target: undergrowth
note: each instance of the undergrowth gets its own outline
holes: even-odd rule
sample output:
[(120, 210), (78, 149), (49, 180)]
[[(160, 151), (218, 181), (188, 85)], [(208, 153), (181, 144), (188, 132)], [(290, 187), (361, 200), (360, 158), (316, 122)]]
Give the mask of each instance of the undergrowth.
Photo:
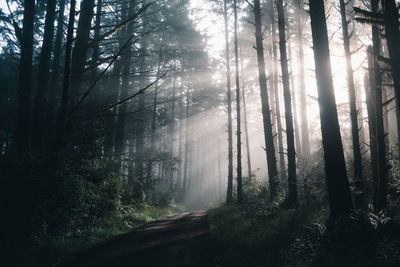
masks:
[(276, 205), (272, 206), (264, 203), (264, 211), (260, 212), (260, 206), (255, 200), (241, 205), (231, 205), (221, 204), (209, 210), (210, 228), (214, 238), (215, 259), (217, 266), (249, 266), (253, 267), (260, 266), (400, 266), (400, 228), (399, 223), (383, 214), (376, 215), (368, 212), (356, 212), (331, 229), (326, 228), (325, 223), (328, 218), (329, 212), (328, 208), (310, 209), (300, 208), (296, 211), (284, 209)]
[[(119, 214), (105, 218), (96, 222), (93, 226), (81, 232), (79, 231), (67, 233), (56, 236), (38, 236), (31, 247), (27, 251), (17, 248), (3, 248), (0, 255), (1, 260), (0, 266), (49, 266), (74, 253), (115, 236), (129, 232), (145, 224), (158, 219), (180, 213), (186, 209), (182, 206), (175, 205), (171, 205), (166, 207), (147, 206), (139, 209), (135, 209), (131, 207), (127, 207), (121, 208)], [(24, 257), (20, 256), (24, 253)]]

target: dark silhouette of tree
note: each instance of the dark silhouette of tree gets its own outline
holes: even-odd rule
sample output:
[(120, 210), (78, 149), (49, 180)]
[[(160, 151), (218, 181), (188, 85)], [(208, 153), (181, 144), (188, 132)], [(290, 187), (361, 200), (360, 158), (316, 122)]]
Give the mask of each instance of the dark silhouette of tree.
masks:
[(350, 41), (350, 37), (348, 31), (348, 23), (346, 13), (346, 6), (344, 0), (340, 0), (340, 9), (342, 28), (344, 47), (345, 57), (346, 61), (347, 83), (349, 95), (350, 109), (351, 128), (352, 138), (352, 145), (354, 165), (354, 181), (356, 190), (355, 195), (355, 204), (356, 208), (361, 208), (363, 205), (363, 183), (362, 164), (362, 160), (360, 147), (359, 134), (358, 118), (357, 117), (358, 113), (356, 103), (356, 99), (353, 72), (351, 61)]
[(38, 82), (36, 94), (33, 111), (32, 130), (32, 139), (34, 148), (37, 149), (43, 144), (44, 138), (45, 121), (46, 116), (45, 115), (47, 103), (49, 87), (51, 51), (52, 51), (52, 45), (54, 33), (54, 22), (56, 14), (56, 0), (48, 0), (47, 3), (45, 23), (44, 30), (44, 34), (40, 57), (38, 75)]
[(283, 4), (283, 0), (277, 0), (278, 21), (279, 37), (279, 44), (281, 60), (281, 64), (282, 78), (284, 98), (285, 110), (286, 133), (287, 145), (288, 169), (288, 201), (287, 203), (289, 207), (293, 208), (297, 206), (297, 189), (296, 166), (296, 160), (293, 121), (292, 108), (290, 86), (288, 64), (286, 45), (285, 20)]
[(263, 120), (264, 134), (266, 149), (265, 147), (266, 152), (268, 169), (270, 196), (271, 201), (275, 199), (277, 195), (277, 189), (278, 185), (277, 180), (277, 170), (275, 152), (271, 119), (271, 114), (268, 97), (267, 84), (267, 80), (265, 70), (264, 51), (263, 44), (263, 40), (261, 20), (260, 0), (254, 0), (255, 31), (257, 56), (258, 70), (262, 110)]
[(227, 100), (228, 126), (227, 124), (228, 130), (228, 174), (227, 197), (227, 203), (231, 203), (233, 195), (232, 196), (233, 190), (233, 148), (232, 125), (232, 99), (231, 95), (230, 62), (229, 48), (228, 25), (227, 4), (227, 0), (224, 0), (224, 8), (223, 12), (225, 27), (225, 59), (226, 63), (227, 95)]
[(18, 98), (17, 119), (15, 139), (14, 143), (17, 150), (23, 152), (30, 152), (30, 139), (31, 117), (32, 72), (33, 42), (34, 19), (35, 13), (35, 0), (24, 1), (24, 13), (22, 34), (20, 42), (21, 47), (20, 64), (20, 69), (18, 85)]
[(329, 198), (330, 216), (329, 220), (331, 225), (338, 219), (349, 214), (350, 211), (353, 207), (350, 192), (342, 144), (335, 100), (330, 61), (329, 47), (326, 22), (324, 0), (310, 0), (310, 13), (313, 43), (316, 76), (318, 92), (318, 100), (320, 112), (321, 127), (325, 166), (325, 171), (327, 178), (328, 194)]
[(241, 145), (241, 120), (240, 97), (240, 87), (239, 70), (238, 35), (237, 33), (238, 29), (237, 5), (236, 0), (234, 0), (233, 4), (234, 18), (234, 43), (235, 65), (235, 71), (236, 93), (236, 104), (237, 126), (237, 183), (237, 199), (238, 203), (242, 203), (242, 180)]

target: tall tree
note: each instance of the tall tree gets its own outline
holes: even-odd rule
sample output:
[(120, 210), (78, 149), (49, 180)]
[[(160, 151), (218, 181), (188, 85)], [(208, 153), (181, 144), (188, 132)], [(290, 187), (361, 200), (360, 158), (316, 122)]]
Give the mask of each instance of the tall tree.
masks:
[(366, 98), (367, 110), (368, 115), (369, 137), (369, 147), (370, 155), (371, 171), (373, 182), (373, 206), (376, 207), (377, 194), (378, 182), (377, 147), (377, 139), (376, 132), (377, 134), (376, 114), (376, 110), (373, 92), (375, 92), (375, 85), (374, 61), (373, 56), (371, 45), (368, 49), (368, 81), (365, 81), (364, 86)]
[(281, 181), (285, 181), (287, 177), (286, 174), (286, 163), (284, 154), (283, 139), (283, 131), (281, 118), (280, 103), (279, 91), (278, 64), (278, 59), (276, 42), (276, 30), (275, 26), (276, 22), (275, 20), (274, 3), (275, 2), (271, 1), (270, 16), (271, 20), (272, 42), (273, 66), (273, 92), (275, 99), (271, 99), (275, 101), (275, 115), (277, 132), (278, 142), (278, 149), (280, 177)]
[(33, 30), (34, 26), (35, 4), (35, 0), (24, 0), (24, 10), (23, 27), (21, 41), (20, 70), (18, 84), (19, 89), (18, 92), (18, 100), (17, 119), (15, 139), (15, 148), (20, 151), (25, 152), (30, 152), (30, 139), (31, 117), (31, 105), (32, 83), (32, 68), (33, 46)]
[[(133, 54), (132, 51), (132, 45), (130, 42), (124, 49), (121, 63), (123, 68), (122, 73), (122, 77), (120, 89), (120, 99), (122, 100), (127, 98), (129, 94), (131, 78), (131, 63)], [(127, 102), (118, 107), (118, 115), (116, 124), (115, 135), (115, 154), (122, 157), (123, 152), (125, 147), (125, 140), (126, 142), (125, 133), (126, 124)], [(131, 22), (123, 31), (123, 43), (129, 42), (130, 37), (133, 33), (133, 25)], [(127, 17), (131, 17), (134, 13), (136, 5), (134, 0), (130, 1), (121, 7), (128, 12)], [(126, 16), (123, 14), (122, 16), (124, 21)], [(118, 169), (121, 167), (119, 163)], [(121, 12), (125, 14), (125, 11)], [(117, 161), (120, 163), (122, 161)]]
[(263, 37), (262, 30), (261, 17), (260, 0), (254, 0), (255, 31), (256, 45), (259, 80), (262, 110), (264, 133), (268, 171), (269, 180), (270, 198), (272, 200), (276, 199), (277, 193), (277, 189), (278, 185), (277, 178), (278, 173), (277, 172), (276, 160), (274, 144), (271, 118), (271, 114), (268, 97), (267, 84), (267, 80), (265, 70), (264, 52), (263, 43)]
[(305, 83), (305, 75), (304, 49), (303, 33), (304, 23), (304, 14), (303, 7), (304, 3), (303, 0), (297, 0), (295, 1), (297, 8), (296, 17), (298, 49), (299, 57), (299, 69), (300, 91), (300, 95), (301, 117), (301, 127), (302, 135), (301, 133), (302, 143), (302, 156), (306, 157), (306, 158), (310, 156), (309, 129), (308, 128), (307, 103)]
[(91, 23), (93, 16), (95, 0), (82, 0), (80, 7), (78, 25), (76, 33), (76, 38), (74, 42), (74, 48), (72, 53), (71, 64), (71, 99), (70, 104), (73, 105), (75, 104), (80, 96), (80, 87), (82, 83), (85, 70), (85, 66), (87, 58), (88, 45), (90, 36)]
[(382, 4), (383, 13), (385, 29), (385, 34), (390, 60), (389, 60), (396, 98), (397, 108), (400, 108), (400, 49), (399, 51), (400, 43), (400, 29), (399, 14), (398, 7), (395, 0), (381, 0)]
[(235, 64), (235, 70), (236, 92), (236, 104), (237, 126), (237, 183), (237, 199), (238, 203), (242, 203), (242, 177), (241, 154), (241, 123), (240, 94), (239, 66), (238, 43), (238, 27), (237, 4), (237, 0), (234, 0), (233, 4), (234, 16), (234, 42)]
[(327, 177), (327, 181), (330, 211), (330, 216), (329, 220), (331, 224), (342, 217), (347, 215), (353, 207), (350, 192), (341, 138), (332, 78), (332, 73), (331, 69), (327, 28), (325, 14), (324, 0), (310, 0), (309, 4), (310, 8), (310, 13), (315, 65), (318, 94), (318, 99), (320, 114), (322, 138), (325, 164), (325, 172)]
[(245, 79), (243, 71), (243, 58), (242, 53), (241, 46), (239, 46), (240, 54), (240, 64), (242, 80), (242, 90), (243, 110), (244, 123), (245, 131), (246, 149), (247, 159), (247, 163), (248, 179), (251, 179), (252, 173), (251, 163), (250, 150), (249, 138), (248, 127), (248, 117), (246, 104), (245, 85)]
[[(376, 128), (377, 159), (377, 181), (376, 196), (375, 211), (379, 211), (386, 207), (386, 192), (387, 174), (385, 136), (384, 132), (383, 115), (382, 92), (382, 84), (381, 69), (379, 65), (379, 58), (381, 54), (381, 45), (379, 29), (376, 25), (372, 25), (372, 38), (373, 46), (372, 50), (374, 62), (374, 86), (371, 90), (371, 95), (374, 96)], [(372, 12), (377, 13), (378, 11), (379, 4), (378, 0), (371, 0), (371, 6)]]
[(64, 18), (65, 4), (65, 0), (61, 0), (59, 3), (56, 34), (54, 42), (52, 68), (50, 82), (50, 87), (49, 85), (50, 90), (48, 98), (48, 103), (46, 113), (46, 120), (49, 125), (53, 124), (55, 119), (54, 113), (56, 109), (56, 98), (59, 94), (58, 90), (59, 88), (59, 79), (61, 72), (61, 59), (62, 49), (61, 49), (64, 32)]
[(362, 163), (359, 136), (358, 115), (356, 103), (355, 87), (354, 82), (353, 72), (351, 60), (350, 43), (350, 37), (348, 31), (348, 23), (346, 13), (346, 6), (344, 0), (340, 0), (340, 9), (342, 28), (344, 47), (345, 57), (346, 61), (347, 83), (349, 96), (350, 108), (351, 129), (352, 137), (352, 142), (354, 174), (354, 179), (356, 191), (355, 196), (355, 202), (356, 208), (361, 208), (363, 204), (363, 186)]
[(40, 56), (39, 66), (38, 73), (38, 82), (35, 100), (34, 103), (33, 113), (32, 136), (33, 145), (37, 150), (44, 140), (44, 130), (46, 121), (45, 116), (48, 95), (49, 87), (49, 83), (50, 73), (49, 69), (50, 64), (52, 47), (54, 32), (54, 22), (56, 14), (56, 0), (48, 0), (47, 4), (44, 30), (44, 34)]
[(224, 8), (223, 15), (224, 13), (225, 36), (225, 52), (226, 68), (227, 90), (227, 101), (228, 106), (227, 110), (228, 114), (228, 175), (227, 196), (227, 203), (232, 203), (233, 183), (233, 148), (232, 125), (232, 99), (231, 95), (230, 62), (229, 43), (228, 28), (227, 2), (227, 0), (224, 0)]
[(283, 4), (283, 0), (277, 0), (278, 21), (279, 37), (279, 43), (281, 62), (282, 79), (283, 87), (285, 110), (286, 134), (287, 146), (288, 168), (288, 201), (287, 203), (289, 207), (294, 208), (297, 206), (297, 189), (296, 166), (296, 162), (295, 147), (292, 108), (290, 86), (287, 54), (286, 45), (285, 18)]

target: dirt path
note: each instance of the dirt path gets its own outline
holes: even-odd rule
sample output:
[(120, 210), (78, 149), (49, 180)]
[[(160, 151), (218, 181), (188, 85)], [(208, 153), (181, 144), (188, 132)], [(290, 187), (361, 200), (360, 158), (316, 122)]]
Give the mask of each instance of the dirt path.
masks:
[(145, 266), (214, 266), (212, 262), (212, 252), (210, 242), (209, 226), (207, 220), (207, 215), (205, 211), (198, 211), (185, 213), (150, 223), (134, 231), (114, 238), (83, 251), (77, 254), (73, 257), (60, 264), (54, 265), (58, 267), (74, 266), (136, 266), (140, 267)]

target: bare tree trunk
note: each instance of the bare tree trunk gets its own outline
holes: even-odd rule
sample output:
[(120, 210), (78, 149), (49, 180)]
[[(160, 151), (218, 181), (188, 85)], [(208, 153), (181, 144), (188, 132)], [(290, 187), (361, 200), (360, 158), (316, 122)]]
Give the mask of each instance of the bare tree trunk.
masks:
[(358, 120), (359, 132), (360, 142), (359, 140), (360, 145), (360, 149), (363, 150), (363, 145), (365, 142), (365, 136), (364, 121), (363, 103), (361, 93), (361, 85), (356, 82), (355, 81), (356, 89), (356, 107), (358, 111)]
[[(96, 14), (95, 18), (94, 35), (94, 39), (98, 38), (100, 34), (101, 18), (101, 14), (102, 10), (103, 0), (97, 0)], [(91, 79), (92, 83), (96, 78), (97, 74), (97, 62), (99, 58), (99, 45), (100, 44), (96, 43), (93, 48), (91, 62), (92, 60), (91, 69)]]
[(185, 128), (185, 136), (184, 155), (184, 167), (183, 186), (183, 192), (185, 198), (186, 196), (186, 192), (188, 184), (188, 163), (189, 135), (189, 105), (190, 101), (189, 97), (190, 89), (188, 77), (187, 76), (187, 81), (186, 100), (186, 108), (185, 121), (186, 119)]
[(298, 2), (297, 17), (296, 15), (297, 23), (297, 32), (299, 55), (299, 68), (300, 90), (301, 117), (302, 133), (302, 156), (306, 158), (310, 157), (310, 150), (309, 135), (308, 124), (307, 107), (307, 103), (305, 87), (304, 55), (303, 44), (303, 16), (304, 18), (303, 11), (303, 0), (297, 0)]
[(297, 113), (297, 99), (296, 92), (294, 84), (293, 65), (292, 55), (291, 42), (289, 42), (288, 49), (289, 54), (290, 72), (291, 76), (290, 83), (291, 91), (292, 89), (291, 97), (293, 105), (292, 109), (293, 115), (294, 128), (295, 142), (296, 155), (301, 158), (302, 156), (302, 150), (301, 146), (299, 129)]
[[(169, 126), (170, 144), (170, 156), (172, 160), (174, 157), (174, 145), (175, 125), (175, 113), (176, 85), (176, 78), (174, 74), (173, 80), (172, 93), (171, 112), (171, 121)], [(169, 172), (170, 190), (174, 189), (173, 188), (174, 173), (173, 171), (174, 169), (172, 165), (171, 168)]]
[(354, 166), (354, 179), (356, 192), (355, 193), (355, 208), (363, 208), (363, 200), (364, 196), (363, 189), (362, 161), (361, 154), (359, 138), (359, 130), (357, 114), (358, 114), (356, 104), (355, 88), (354, 84), (353, 71), (351, 63), (350, 40), (348, 29), (348, 22), (346, 16), (346, 8), (344, 0), (340, 0), (340, 8), (342, 27), (343, 38), (346, 63), (347, 79), (347, 83), (349, 95), (350, 109), (351, 128), (352, 136), (352, 142)]
[[(376, 26), (372, 26), (372, 36), (373, 46), (372, 50), (374, 62), (374, 80), (375, 84), (374, 88), (371, 88), (371, 96), (374, 96), (375, 109), (376, 129), (377, 153), (377, 181), (376, 196), (376, 200), (375, 211), (380, 211), (386, 207), (386, 180), (387, 176), (386, 153), (385, 143), (384, 136), (383, 113), (382, 100), (382, 94), (381, 75), (378, 60), (381, 51), (381, 47), (379, 35), (379, 30)], [(372, 0), (371, 3), (372, 12), (378, 12), (378, 0)]]
[(293, 121), (291, 98), (288, 64), (286, 46), (285, 19), (284, 15), (283, 0), (277, 0), (278, 19), (279, 37), (279, 42), (281, 61), (281, 65), (283, 88), (284, 95), (285, 113), (287, 147), (288, 167), (288, 202), (289, 207), (294, 208), (297, 206), (297, 189), (296, 166), (296, 156), (295, 151)]
[(94, 0), (82, 0), (80, 7), (79, 19), (74, 48), (72, 53), (71, 66), (71, 99), (70, 104), (74, 105), (80, 95), (80, 87), (82, 83), (85, 69), (85, 65), (87, 57), (88, 45), (90, 35), (91, 25), (91, 21), (93, 16), (94, 4)]
[[(115, 154), (121, 158), (117, 162), (117, 170), (120, 171), (121, 167), (122, 160), (125, 148), (126, 139), (125, 136), (126, 119), (127, 107), (127, 102), (118, 107), (118, 115), (116, 124), (115, 137)], [(129, 89), (131, 88), (130, 81), (131, 63), (133, 54), (132, 51), (132, 46), (130, 43), (125, 49), (122, 58), (122, 81), (120, 95), (120, 100), (128, 98), (129, 93)], [(125, 30), (124, 28), (124, 43), (129, 40), (130, 37), (133, 33), (133, 25), (129, 24)], [(135, 1), (132, 1), (129, 3), (129, 7), (124, 5), (121, 7), (128, 9), (128, 13), (127, 17), (131, 17), (133, 15), (135, 6)], [(127, 16), (122, 15), (123, 19)]]
[(71, 63), (72, 45), (74, 37), (74, 28), (75, 16), (76, 0), (71, 0), (70, 5), (69, 17), (67, 33), (67, 38), (65, 48), (65, 57), (64, 72), (61, 103), (57, 125), (56, 134), (55, 153), (57, 157), (58, 152), (61, 147), (64, 131), (65, 124), (67, 119), (67, 115), (69, 103), (69, 98), (71, 74)]
[(43, 145), (45, 138), (45, 132), (46, 114), (45, 116), (48, 95), (49, 87), (49, 83), (50, 73), (49, 69), (50, 64), (52, 47), (54, 31), (54, 22), (56, 14), (56, 0), (48, 0), (47, 2), (45, 23), (44, 30), (43, 39), (40, 57), (38, 72), (38, 83), (36, 95), (34, 103), (33, 115), (32, 134), (33, 147), (37, 150)]
[(178, 190), (181, 190), (182, 186), (182, 150), (183, 130), (183, 89), (181, 84), (180, 88), (179, 107), (179, 129), (178, 158), (179, 159), (178, 163), (177, 182), (177, 186)]
[(325, 15), (324, 0), (310, 0), (310, 13), (313, 43), (314, 55), (320, 114), (322, 136), (325, 164), (325, 170), (327, 178), (328, 191), (330, 211), (330, 216), (329, 220), (331, 225), (338, 219), (349, 214), (350, 211), (353, 207), (350, 192), (340, 132), (333, 86), (330, 59), (327, 29)]
[(59, 77), (61, 70), (60, 71), (61, 52), (61, 48), (64, 31), (64, 18), (65, 4), (65, 0), (61, 0), (59, 4), (59, 8), (58, 12), (56, 36), (55, 38), (53, 51), (53, 60), (51, 76), (50, 83), (50, 91), (48, 101), (48, 107), (46, 111), (47, 124), (51, 125), (54, 123), (56, 107), (59, 85)]
[(237, 202), (242, 204), (242, 179), (241, 146), (241, 123), (240, 100), (240, 84), (239, 75), (238, 42), (238, 38), (237, 33), (238, 29), (237, 6), (237, 0), (234, 0), (233, 4), (234, 14), (234, 42), (235, 64), (235, 70), (236, 92), (236, 98), (237, 132), (237, 189)]
[(15, 148), (19, 151), (29, 153), (31, 149), (30, 146), (31, 111), (32, 80), (32, 68), (33, 46), (33, 33), (35, 9), (35, 0), (24, 0), (24, 9), (23, 30), (21, 44), (20, 67), (18, 86), (18, 96), (17, 119), (15, 139)]
[(247, 163), (248, 179), (251, 179), (252, 177), (251, 159), (250, 154), (250, 150), (249, 137), (248, 130), (247, 111), (246, 103), (245, 88), (245, 80), (243, 70), (243, 64), (242, 59), (243, 61), (241, 46), (239, 46), (240, 54), (240, 64), (242, 80), (242, 89), (243, 109), (244, 122), (245, 130), (246, 149), (247, 159)]
[(400, 108), (400, 49), (399, 51), (400, 43), (400, 31), (399, 12), (395, 0), (382, 0), (382, 5), (384, 18), (385, 30), (385, 36), (387, 41), (387, 45), (390, 59), (391, 72), (394, 85), (394, 89), (396, 98), (397, 108)]
[(286, 165), (284, 156), (283, 137), (283, 132), (281, 120), (280, 106), (279, 93), (278, 67), (277, 59), (278, 59), (277, 55), (276, 38), (275, 19), (275, 15), (273, 3), (271, 0), (271, 14), (272, 34), (273, 44), (272, 42), (273, 52), (273, 61), (274, 59), (273, 66), (274, 71), (273, 74), (274, 89), (275, 103), (275, 113), (277, 125), (278, 143), (279, 167), (280, 165), (280, 181), (286, 181)]
[(231, 93), (230, 66), (229, 45), (228, 28), (227, 5), (227, 0), (224, 0), (224, 12), (225, 34), (225, 50), (226, 64), (227, 86), (227, 91), (228, 113), (228, 174), (227, 197), (227, 204), (232, 203), (233, 197), (233, 148), (232, 125), (232, 104)]
[(376, 134), (377, 130), (376, 119), (376, 111), (374, 98), (375, 98), (372, 94), (375, 90), (374, 67), (372, 49), (372, 47), (369, 47), (368, 55), (368, 76), (369, 80), (365, 82), (365, 91), (367, 107), (368, 116), (369, 136), (370, 140), (369, 141), (370, 159), (371, 165), (371, 170), (373, 182), (372, 186), (373, 196), (373, 206), (376, 207), (377, 192), (378, 184), (377, 147), (377, 139)]
[(262, 108), (263, 122), (265, 143), (266, 149), (266, 153), (268, 169), (270, 196), (271, 201), (275, 199), (277, 195), (277, 189), (278, 185), (277, 178), (277, 170), (275, 152), (273, 137), (271, 118), (271, 114), (268, 97), (267, 84), (265, 69), (263, 41), (261, 19), (260, 0), (254, 0), (255, 26), (256, 48), (257, 52), (257, 56), (259, 79), (260, 91)]
[[(151, 128), (150, 141), (150, 149), (151, 153), (154, 153), (155, 142), (156, 138), (156, 132), (157, 128), (156, 124), (157, 114), (158, 91), (159, 87), (157, 82), (155, 85), (155, 87), (153, 99), (153, 103), (152, 118), (150, 128)], [(157, 68), (156, 79), (158, 79), (160, 74), (161, 68), (161, 64), (163, 57), (163, 51), (164, 37), (163, 35), (161, 42), (160, 49), (158, 57), (158, 64)], [(148, 183), (151, 176), (152, 170), (153, 160), (152, 158), (148, 161), (147, 166), (147, 177), (146, 179)]]

